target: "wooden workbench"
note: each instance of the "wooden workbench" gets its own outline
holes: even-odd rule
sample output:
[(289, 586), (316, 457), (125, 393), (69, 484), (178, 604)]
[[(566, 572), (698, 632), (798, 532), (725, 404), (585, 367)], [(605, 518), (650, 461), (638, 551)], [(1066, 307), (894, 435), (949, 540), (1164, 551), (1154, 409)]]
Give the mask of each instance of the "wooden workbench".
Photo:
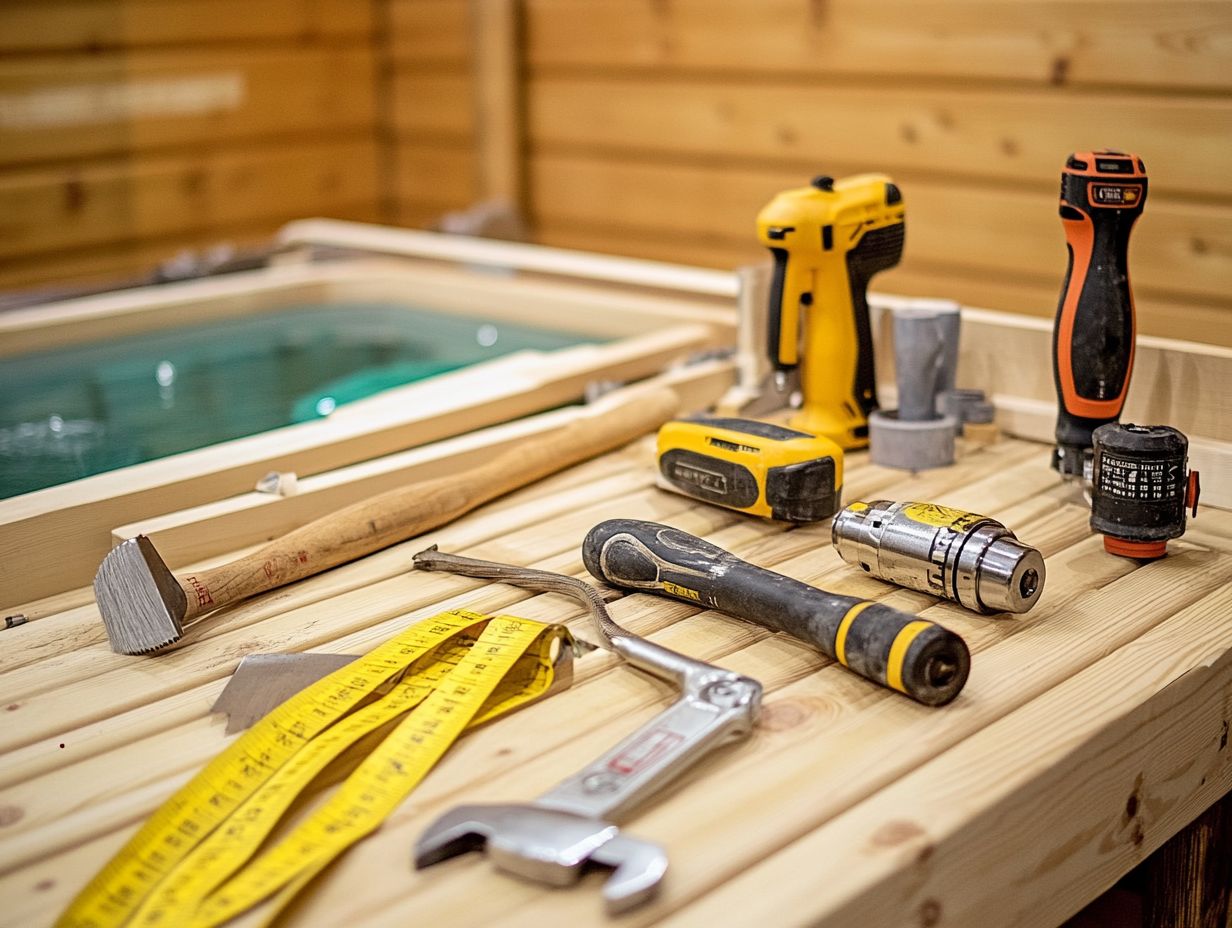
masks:
[[(1025, 617), (985, 617), (868, 578), (840, 562), (830, 545), (828, 525), (790, 530), (689, 501), (653, 488), (649, 439), (539, 483), (426, 536), (219, 614), (190, 633), (176, 652), (126, 658), (110, 652), (94, 604), (76, 605), (1, 634), (0, 925), (47, 925), (150, 812), (229, 741), (210, 706), (243, 654), (308, 649), (362, 653), (410, 623), (452, 606), (567, 623), (585, 638), (588, 621), (574, 602), (445, 575), (408, 573), (413, 553), (434, 542), (447, 551), (583, 575), (579, 542), (593, 524), (613, 515), (660, 520), (699, 534), (751, 561), (836, 591), (873, 597), (940, 621), (964, 636), (974, 653), (971, 681), (947, 709), (928, 709), (856, 677), (797, 642), (727, 617), (644, 595), (625, 596), (612, 606), (618, 621), (658, 642), (760, 679), (767, 689), (761, 723), (753, 737), (714, 756), (626, 825), (629, 832), (665, 845), (672, 865), (661, 900), (618, 921), (622, 925), (1056, 925), (1094, 898), (1232, 787), (1232, 586), (1232, 514), (1205, 508), (1165, 559), (1144, 565), (1108, 555), (1047, 465), (1047, 447), (1015, 440), (962, 451), (957, 466), (914, 475), (871, 466), (862, 454), (849, 456), (845, 498), (923, 499), (979, 511), (1000, 518), (1047, 556), (1048, 576), (1041, 603)], [(465, 737), (379, 832), (356, 847), (303, 897), (295, 925), (604, 925), (596, 874), (569, 890), (550, 890), (498, 873), (477, 854), (414, 873), (410, 846), (432, 817), (460, 802), (528, 801), (608, 747), (671, 701), (667, 688), (597, 652), (579, 659), (573, 688)]]

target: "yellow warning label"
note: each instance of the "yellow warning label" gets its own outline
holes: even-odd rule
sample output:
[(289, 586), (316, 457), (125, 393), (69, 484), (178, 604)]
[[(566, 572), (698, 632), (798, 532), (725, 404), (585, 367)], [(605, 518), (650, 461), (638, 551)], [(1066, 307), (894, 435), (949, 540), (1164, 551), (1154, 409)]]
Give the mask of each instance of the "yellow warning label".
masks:
[(919, 523), (936, 527), (950, 528), (956, 531), (964, 531), (987, 517), (978, 514), (930, 503), (909, 503), (900, 510), (909, 518)]
[(667, 581), (663, 581), (662, 586), (665, 592), (674, 596), (684, 597), (698, 602), (702, 602), (701, 596), (699, 592), (677, 584)]

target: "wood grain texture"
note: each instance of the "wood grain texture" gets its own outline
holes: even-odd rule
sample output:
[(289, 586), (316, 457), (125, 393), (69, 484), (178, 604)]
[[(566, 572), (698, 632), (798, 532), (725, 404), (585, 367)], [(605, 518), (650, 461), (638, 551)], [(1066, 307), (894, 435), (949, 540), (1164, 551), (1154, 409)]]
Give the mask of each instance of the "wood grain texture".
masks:
[(101, 246), (108, 243), (191, 235), (206, 240), (225, 240), (232, 229), (262, 223), (268, 226), (286, 216), (374, 212), (379, 198), (376, 142), (362, 133), (348, 140), (314, 141), (294, 146), (263, 145), (223, 151), (102, 160), (68, 167), (30, 169), (0, 174), (0, 257), (29, 256), (43, 253)]
[[(888, 923), (918, 925), (932, 899), (955, 925), (989, 898), (1011, 910), (1061, 912), (1078, 907), (1145, 851), (1129, 840), (1140, 821), (1150, 847), (1191, 814), (1186, 785), (1205, 774), (1211, 790), (1232, 768), (1217, 749), (1231, 648), (1226, 582), (1232, 575), (1232, 522), (1218, 516), (1163, 561), (1144, 567), (1106, 555), (1087, 533), (1085, 512), (1061, 498), (1044, 448), (1009, 440), (989, 449), (964, 451), (957, 466), (912, 476), (875, 467), (852, 454), (847, 477), (851, 496), (917, 498), (977, 508), (1004, 519), (1046, 554), (1050, 578), (1039, 608), (1013, 620), (990, 619), (872, 580), (840, 563), (823, 531), (790, 531), (649, 488), (652, 441), (635, 448), (551, 478), (569, 485), (528, 486), (501, 508), (485, 507), (438, 531), (222, 612), (183, 647), (159, 658), (133, 659), (106, 652), (92, 607), (81, 607), (16, 630), (11, 653), (28, 657), (18, 669), (0, 671), (0, 702), (16, 706), (5, 722), (0, 806), (8, 810), (0, 860), (6, 924), (45, 925), (150, 811), (228, 741), (206, 710), (240, 656), (253, 649), (310, 648), (361, 654), (418, 618), (453, 605), (566, 622), (586, 637), (588, 621), (571, 602), (447, 575), (407, 572), (412, 553), (435, 541), (446, 550), (578, 574), (580, 539), (595, 521), (615, 515), (660, 519), (702, 535), (745, 558), (836, 591), (875, 598), (934, 617), (965, 636), (974, 651), (973, 678), (951, 709), (930, 711), (865, 683), (796, 642), (724, 616), (645, 595), (622, 596), (612, 607), (618, 620), (652, 639), (763, 680), (768, 690), (762, 727), (752, 741), (712, 758), (628, 825), (629, 832), (664, 842), (674, 867), (665, 897), (630, 923), (714, 924), (715, 914), (773, 924), (838, 912), (827, 901), (867, 897)], [(525, 801), (657, 711), (670, 696), (601, 652), (582, 658), (573, 689), (466, 737), (377, 834), (358, 846), (312, 889), (296, 916), (302, 925), (387, 924), (414, 916), (451, 924), (602, 924), (594, 880), (556, 892), (501, 875), (477, 855), (414, 874), (404, 852), (429, 819), (460, 801)], [(1062, 845), (1066, 855), (1024, 874), (1020, 861)], [(1123, 825), (1121, 817), (1140, 768), (1137, 817)], [(972, 882), (972, 867), (1003, 869), (1012, 879)], [(825, 871), (823, 885), (800, 874)]]
[[(439, 140), (432, 143), (417, 141), (413, 138), (395, 143), (393, 156), (396, 164), (396, 186), (398, 206), (406, 216), (430, 214), (434, 216), (443, 211), (463, 209), (475, 202), (479, 191), (477, 158), (474, 150), (469, 144)], [(401, 225), (418, 226), (426, 223), (400, 220)]]
[(0, 6), (0, 52), (70, 51), (94, 54), (103, 49), (166, 45), (285, 41), (308, 42), (329, 39), (365, 40), (373, 28), (373, 7), (348, 0), (41, 0), (37, 3), (7, 3)]
[(373, 51), (362, 44), (333, 47), (270, 47), (258, 55), (235, 49), (146, 50), (85, 56), (61, 54), (24, 58), (12, 57), (0, 63), (0, 100), (7, 118), (0, 120), (0, 166), (40, 160), (82, 158), (141, 151), (179, 145), (211, 149), (230, 143), (302, 133), (335, 133), (372, 129), (375, 118)]
[(431, 65), (465, 66), (471, 60), (474, 22), (469, 0), (389, 0), (387, 5), (390, 29), (391, 56), (396, 65), (419, 67)]
[(528, 59), (536, 68), (683, 69), (725, 73), (790, 73), (801, 76), (856, 76), (867, 79), (900, 78), (1023, 82), (1041, 86), (1081, 85), (1222, 89), (1232, 88), (1232, 55), (1226, 11), (1219, 2), (1057, 2), (1053, 0), (894, 0), (871, 5), (860, 0), (759, 0), (528, 0)]
[[(739, 243), (716, 237), (703, 227), (686, 234), (653, 233), (647, 230), (617, 229), (610, 226), (542, 220), (536, 224), (536, 240), (545, 245), (727, 269), (767, 263), (763, 248), (752, 239)], [(873, 288), (884, 293), (955, 300), (964, 305), (1003, 310), (1024, 315), (1051, 319), (1055, 316), (1063, 267), (1053, 283), (997, 277), (962, 265), (926, 267), (908, 257), (910, 267), (899, 266), (875, 277)], [(1148, 294), (1135, 293), (1139, 333), (1232, 347), (1232, 315), (1225, 305), (1175, 301)], [(909, 257), (915, 240), (910, 238), (906, 253)]]
[[(546, 154), (533, 159), (531, 175), (533, 216), (545, 223), (604, 225), (624, 234), (685, 235), (698, 229), (735, 247), (754, 239), (754, 217), (779, 190), (806, 184), (811, 174), (789, 169), (760, 170)], [(986, 276), (1059, 287), (1068, 258), (1054, 191), (990, 190), (955, 180), (941, 180), (909, 175), (894, 175), (901, 187), (907, 212), (907, 243), (902, 265), (904, 271), (960, 266)], [(1232, 225), (1226, 208), (1174, 199), (1154, 192), (1130, 240), (1129, 261), (1137, 294), (1232, 306), (1227, 284), (1232, 278)]]
[(1143, 922), (1145, 928), (1224, 928), (1232, 916), (1228, 905), (1232, 888), (1232, 792), (1228, 792), (1163, 846), (1144, 866), (1145, 884)]
[(934, 172), (975, 184), (987, 182), (1027, 184), (1053, 192), (1067, 152), (1083, 148), (1079, 140), (1115, 140), (1116, 147), (1137, 152), (1146, 160), (1154, 194), (1179, 192), (1226, 201), (1232, 194), (1232, 180), (1222, 171), (1223, 141), (1232, 129), (1232, 100), (1219, 96), (1162, 97), (1117, 93), (992, 90), (975, 82), (945, 90), (911, 85), (824, 84), (816, 81), (705, 79), (679, 74), (668, 79), (637, 74), (597, 77), (575, 74), (532, 78), (529, 87), (528, 137), (535, 145), (578, 146), (615, 152), (644, 152), (765, 162), (809, 160), (817, 171), (838, 175), (864, 170)]

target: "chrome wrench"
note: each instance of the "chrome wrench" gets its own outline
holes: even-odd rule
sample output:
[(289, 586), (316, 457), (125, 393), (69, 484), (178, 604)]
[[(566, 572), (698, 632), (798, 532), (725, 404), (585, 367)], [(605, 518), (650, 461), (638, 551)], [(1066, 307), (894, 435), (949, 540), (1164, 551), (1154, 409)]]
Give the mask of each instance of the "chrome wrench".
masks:
[(413, 853), (418, 869), (483, 846), (497, 868), (556, 887), (575, 883), (587, 861), (615, 869), (602, 889), (608, 914), (620, 914), (649, 900), (656, 894), (669, 861), (659, 845), (620, 833), (616, 823), (715, 748), (748, 735), (756, 722), (763, 687), (755, 680), (688, 657), (630, 633), (612, 619), (600, 593), (591, 585), (570, 576), (448, 555), (431, 548), (414, 556), (415, 568), (446, 571), (501, 582), (541, 592), (558, 592), (580, 600), (590, 609), (601, 643), (635, 667), (679, 687), (682, 693), (675, 703), (592, 763), (529, 804), (462, 805), (442, 815), (420, 837)]

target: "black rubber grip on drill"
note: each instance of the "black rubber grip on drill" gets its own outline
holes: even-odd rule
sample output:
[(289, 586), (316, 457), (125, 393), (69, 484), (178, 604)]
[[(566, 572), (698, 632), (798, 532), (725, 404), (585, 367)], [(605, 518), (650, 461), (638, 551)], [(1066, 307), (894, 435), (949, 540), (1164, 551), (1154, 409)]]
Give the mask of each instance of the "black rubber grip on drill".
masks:
[(853, 393), (865, 417), (878, 408), (873, 340), (867, 298), (868, 285), (873, 275), (899, 264), (903, 250), (905, 238), (905, 223), (899, 223), (867, 232), (856, 247), (847, 252), (846, 258), (853, 314), (857, 336), (857, 364)]
[[(1085, 174), (1088, 164), (1082, 162), (1082, 172), (1067, 169), (1062, 176), (1059, 212), (1067, 231), (1067, 266), (1056, 315), (1052, 343), (1054, 381), (1059, 402), (1056, 436), (1057, 445), (1077, 451), (1090, 450), (1094, 428), (1118, 420), (1131, 375), (1135, 324), (1127, 260), (1129, 236), (1146, 200), (1148, 185), (1147, 177)], [(1136, 191), (1132, 204), (1112, 205), (1104, 201), (1107, 193), (1128, 191)], [(1084, 414), (1081, 405), (1088, 400), (1108, 405), (1110, 409), (1098, 415)], [(1062, 377), (1061, 343), (1068, 344), (1068, 364)], [(1110, 162), (1131, 164), (1127, 157), (1113, 157)], [(1066, 306), (1073, 303), (1073, 312), (1067, 319)], [(1070, 454), (1071, 466), (1076, 467), (1079, 459)]]
[(636, 591), (654, 593), (724, 612), (803, 640), (871, 681), (900, 690), (925, 705), (942, 706), (958, 696), (970, 670), (970, 655), (964, 640), (945, 628), (891, 607), (824, 591), (778, 573), (749, 564), (717, 546), (673, 527), (640, 520), (612, 519), (591, 528), (583, 543), (583, 561), (592, 575), (610, 585)]

